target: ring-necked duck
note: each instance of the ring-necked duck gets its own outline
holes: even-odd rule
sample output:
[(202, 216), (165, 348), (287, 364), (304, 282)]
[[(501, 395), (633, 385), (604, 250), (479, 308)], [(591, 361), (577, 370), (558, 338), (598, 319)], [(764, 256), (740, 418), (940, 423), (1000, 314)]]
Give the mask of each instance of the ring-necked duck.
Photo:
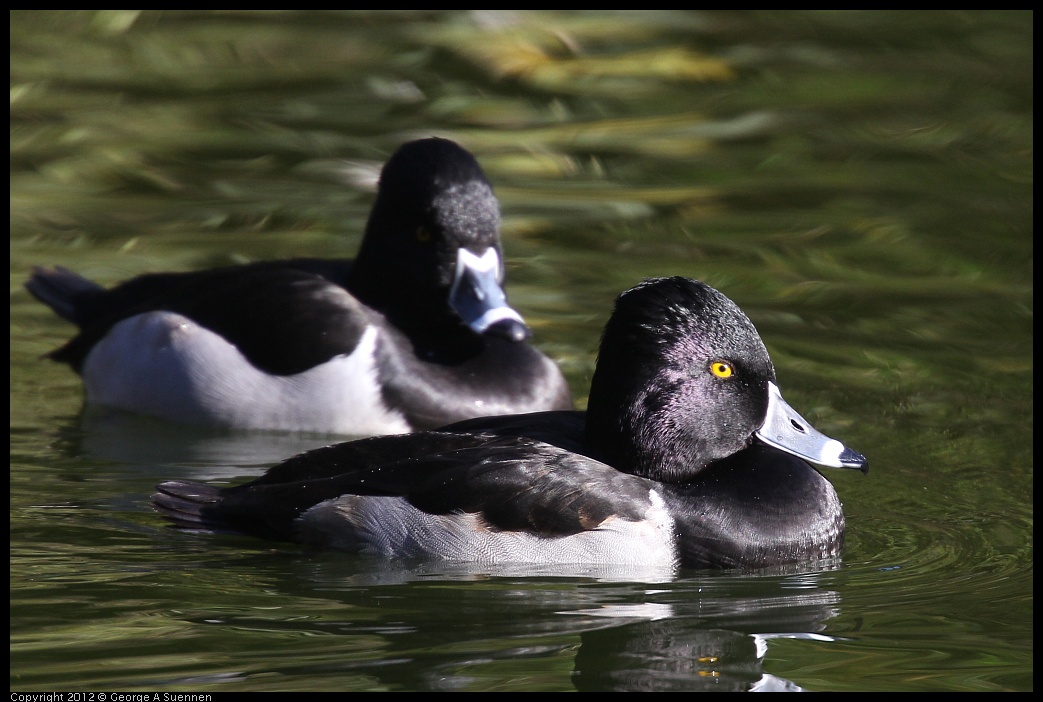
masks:
[(180, 481), (159, 484), (152, 503), (182, 528), (237, 531), (270, 538), (386, 555), (500, 563), (618, 564), (631, 566), (756, 567), (836, 556), (840, 551), (845, 523), (840, 501), (831, 485), (807, 460), (826, 466), (867, 470), (866, 458), (816, 431), (784, 402), (776, 385), (774, 368), (754, 326), (733, 302), (706, 284), (682, 278), (649, 280), (620, 295), (603, 335), (586, 412), (556, 411), (468, 420), (434, 431), (344, 443), (307, 452), (276, 466), (251, 483), (225, 489)]
[(402, 145), (384, 166), (375, 202), (356, 261), (306, 259), (266, 262), (195, 272), (142, 275), (108, 290), (65, 269), (37, 269), (26, 285), (30, 293), (81, 329), (77, 336), (49, 356), (67, 363), (83, 376), (88, 402), (184, 422), (239, 428), (368, 435), (428, 429), (470, 417), (573, 407), (567, 384), (555, 364), (526, 342), (530, 332), (518, 312), (508, 305), (502, 286), (504, 273), (499, 232), (499, 205), (475, 157), (452, 141), (431, 137)]

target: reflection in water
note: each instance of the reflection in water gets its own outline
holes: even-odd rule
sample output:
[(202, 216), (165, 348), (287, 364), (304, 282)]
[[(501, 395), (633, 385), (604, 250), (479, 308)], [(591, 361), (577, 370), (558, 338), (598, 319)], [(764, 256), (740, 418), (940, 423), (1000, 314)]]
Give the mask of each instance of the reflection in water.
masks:
[(259, 474), (272, 465), (302, 452), (351, 438), (349, 437), (309, 434), (235, 431), (179, 424), (116, 410), (88, 405), (84, 407), (80, 425), (82, 430), (72, 450), (83, 456), (124, 464), (162, 467), (169, 472), (182, 470), (177, 476), (201, 480), (228, 479)]
[[(716, 574), (650, 584), (575, 574), (516, 577), (470, 564), (407, 563), (324, 554), (304, 568), (306, 579), (273, 584), (285, 595), (310, 604), (312, 615), (299, 608), (295, 617), (278, 612), (192, 613), (190, 620), (227, 629), (283, 632), (305, 640), (324, 637), (330, 650), (322, 665), (375, 678), (389, 689), (481, 690), (483, 677), (510, 667), (553, 669), (558, 663), (571, 662), (570, 679), (578, 690), (672, 691), (717, 690), (801, 690), (800, 683), (774, 676), (763, 668), (771, 640), (782, 638), (832, 642), (836, 639), (819, 633), (840, 613), (840, 594), (817, 581), (836, 564), (786, 575)], [(302, 652), (299, 662), (286, 661), (282, 672), (302, 673), (310, 658)], [(269, 557), (245, 559), (273, 573)], [(330, 663), (337, 648), (348, 653), (345, 659)]]
[[(657, 616), (648, 620), (584, 632), (575, 661), (574, 683), (579, 690), (654, 691), (733, 691), (746, 690), (769, 691), (800, 691), (799, 685), (765, 672), (763, 665), (770, 638), (792, 638), (834, 641), (832, 637), (816, 633), (824, 629), (826, 621), (839, 614), (839, 594), (825, 590), (805, 590), (779, 597), (700, 599), (693, 613), (681, 607), (670, 617)], [(706, 616), (707, 611), (717, 610), (719, 616)]]
[(577, 654), (574, 682), (579, 691), (803, 691), (796, 683), (763, 672), (763, 659), (767, 651), (767, 637), (714, 629), (689, 629), (683, 621), (644, 622), (607, 630), (589, 632), (581, 636), (582, 643)]
[(734, 590), (724, 590), (728, 594), (715, 595), (700, 587), (700, 596), (682, 605), (674, 605), (670, 613), (652, 611), (644, 620), (583, 632), (575, 663), (574, 683), (579, 690), (674, 691), (712, 690), (717, 691), (800, 691), (800, 685), (765, 672), (763, 665), (770, 639), (787, 638), (835, 641), (822, 633), (828, 620), (840, 615), (840, 593), (815, 584), (819, 572), (803, 572), (777, 580), (748, 577), (740, 590), (753, 586), (756, 592), (739, 597)]

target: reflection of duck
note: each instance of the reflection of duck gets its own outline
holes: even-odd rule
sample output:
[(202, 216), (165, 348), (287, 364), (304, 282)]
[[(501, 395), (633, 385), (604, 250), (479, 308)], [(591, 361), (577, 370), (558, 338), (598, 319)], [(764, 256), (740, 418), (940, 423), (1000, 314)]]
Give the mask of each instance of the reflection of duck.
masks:
[(268, 537), (397, 556), (428, 556), (468, 561), (751, 567), (836, 556), (845, 526), (840, 502), (830, 483), (803, 459), (829, 466), (866, 469), (865, 458), (817, 432), (782, 400), (768, 354), (753, 325), (735, 304), (707, 285), (682, 278), (650, 280), (622, 294), (604, 331), (586, 412), (551, 412), (464, 421), (439, 431), (368, 439), (317, 449), (286, 461), (251, 483), (226, 489), (178, 481), (163, 483), (153, 499), (158, 509), (183, 527), (236, 530)]
[(236, 428), (324, 432), (354, 435), (394, 433), (434, 427), (469, 417), (572, 407), (569, 390), (557, 366), (525, 342), (528, 330), (519, 314), (507, 304), (504, 291), (498, 203), (486, 178), (473, 156), (449, 140), (425, 139), (404, 144), (385, 165), (362, 245), (355, 262), (308, 259), (266, 262), (197, 272), (144, 275), (107, 290), (65, 269), (38, 269), (26, 285), (31, 293), (81, 329), (77, 337), (50, 355), (82, 373), (88, 402), (180, 421)]
[[(582, 634), (575, 661), (572, 680), (578, 690), (619, 691), (736, 691), (791, 692), (804, 690), (791, 681), (766, 673), (763, 668), (763, 659), (767, 651), (767, 640), (774, 637), (729, 630), (700, 628), (682, 620), (638, 621), (609, 629), (591, 630)], [(805, 635), (783, 635), (787, 638), (812, 638)], [(829, 641), (831, 637), (819, 636), (814, 638)]]
[(331, 435), (300, 432), (249, 432), (165, 421), (144, 415), (88, 405), (83, 408), (79, 420), (62, 433), (66, 438), (61, 444), (68, 455), (138, 467), (151, 474), (155, 471), (168, 471), (173, 465), (181, 477), (193, 480), (227, 480), (259, 475), (270, 465), (305, 451), (329, 445)]
[(764, 660), (773, 639), (799, 639), (827, 643), (837, 639), (825, 633), (828, 621), (840, 615), (840, 593), (823, 585), (820, 573), (837, 568), (836, 562), (824, 561), (814, 564), (787, 564), (762, 570), (757, 573), (708, 574), (677, 581), (668, 589), (650, 595), (653, 600), (668, 600), (670, 604), (647, 602), (632, 604), (638, 598), (613, 598), (613, 604), (567, 612), (571, 615), (603, 617), (614, 624), (609, 627), (589, 627), (580, 633), (581, 645), (577, 649), (572, 680), (578, 690), (657, 691), (802, 691), (794, 682), (765, 672)]

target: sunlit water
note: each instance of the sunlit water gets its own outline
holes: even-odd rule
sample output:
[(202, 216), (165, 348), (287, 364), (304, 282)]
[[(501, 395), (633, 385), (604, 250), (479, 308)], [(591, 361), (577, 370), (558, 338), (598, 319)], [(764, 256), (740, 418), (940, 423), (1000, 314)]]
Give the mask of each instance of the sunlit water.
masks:
[[(1027, 690), (1032, 688), (1032, 15), (1000, 12), (872, 13), (483, 13), (423, 12), (247, 13), (82, 12), (11, 14), (11, 686), (13, 690), (559, 690), (588, 689)], [(82, 413), (80, 381), (69, 369), (38, 359), (73, 331), (21, 288), (33, 264), (63, 264), (108, 285), (139, 273), (297, 255), (350, 257), (358, 245), (377, 167), (400, 142), (427, 133), (454, 138), (478, 155), (502, 201), (510, 299), (534, 327), (536, 344), (561, 364), (582, 406), (601, 327), (618, 292), (651, 275), (687, 275), (717, 286), (746, 310), (765, 338), (787, 400), (819, 428), (869, 456), (871, 473), (828, 471), (848, 514), (847, 548), (842, 560), (762, 572), (623, 572), (597, 568), (492, 570), (444, 564), (392, 563), (235, 537), (185, 534), (167, 529), (147, 505), (154, 483), (174, 476), (231, 483), (330, 438), (281, 435), (228, 435), (102, 412)]]

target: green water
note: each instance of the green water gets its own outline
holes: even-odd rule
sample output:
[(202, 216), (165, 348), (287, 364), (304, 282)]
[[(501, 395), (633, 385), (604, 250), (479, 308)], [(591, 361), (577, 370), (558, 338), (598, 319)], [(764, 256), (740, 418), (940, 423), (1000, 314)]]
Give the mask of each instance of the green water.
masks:
[[(802, 688), (810, 690), (1031, 690), (1033, 674), (1032, 551), (1032, 14), (1019, 12), (19, 12), (11, 15), (11, 689), (19, 691), (497, 690)], [(326, 437), (225, 434), (82, 410), (80, 380), (68, 369), (40, 359), (73, 331), (21, 288), (33, 265), (60, 263), (108, 285), (140, 273), (291, 256), (353, 256), (362, 233), (375, 171), (400, 142), (430, 133), (455, 139), (477, 155), (502, 201), (510, 299), (532, 325), (537, 345), (561, 364), (582, 407), (600, 333), (615, 295), (648, 275), (684, 275), (707, 281), (743, 306), (766, 340), (786, 399), (820, 429), (868, 455), (871, 473), (829, 471), (848, 518), (847, 549), (840, 563), (767, 572), (683, 572), (664, 580), (602, 570), (496, 570), (376, 561), (235, 537), (173, 533), (147, 506), (153, 484), (172, 477), (236, 482)]]

